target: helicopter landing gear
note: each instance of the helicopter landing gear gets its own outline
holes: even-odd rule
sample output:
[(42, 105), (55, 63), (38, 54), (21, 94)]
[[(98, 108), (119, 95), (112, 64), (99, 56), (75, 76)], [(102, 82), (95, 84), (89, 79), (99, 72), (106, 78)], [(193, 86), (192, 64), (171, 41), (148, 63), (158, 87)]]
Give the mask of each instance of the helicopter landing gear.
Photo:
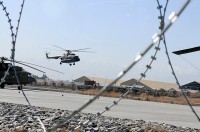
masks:
[(72, 64), (75, 65), (75, 63)]
[(73, 64), (68, 64), (71, 66)]
[(63, 62), (60, 62), (60, 66), (62, 63)]
[(22, 86), (18, 86), (18, 90), (22, 90)]
[(3, 82), (0, 86), (3, 90), (5, 86), (5, 85)]

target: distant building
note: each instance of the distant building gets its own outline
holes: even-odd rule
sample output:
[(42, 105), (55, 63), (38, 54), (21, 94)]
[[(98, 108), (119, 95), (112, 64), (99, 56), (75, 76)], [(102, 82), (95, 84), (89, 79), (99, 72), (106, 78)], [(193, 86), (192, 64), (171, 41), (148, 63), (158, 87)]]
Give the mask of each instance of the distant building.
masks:
[[(163, 89), (166, 90), (172, 89), (170, 88), (178, 89), (178, 85), (174, 83), (169, 83), (156, 81), (148, 80), (142, 80), (133, 88), (137, 89), (141, 88), (141, 90), (143, 89), (150, 90), (154, 90), (152, 89), (157, 90)], [(122, 83), (121, 82), (121, 86), (134, 86), (132, 85), (136, 84), (137, 80), (133, 78), (129, 80)]]
[(37, 85), (42, 86), (47, 85), (47, 81), (44, 79), (36, 79), (35, 85)]
[(81, 77), (77, 79), (73, 80), (73, 83), (76, 85), (84, 85), (85, 83), (85, 81), (91, 81), (88, 77), (84, 76)]
[[(96, 83), (97, 84), (101, 86), (105, 86), (109, 84), (109, 83), (113, 81), (112, 79), (105, 78), (95, 77), (83, 76), (79, 78), (74, 80), (75, 85), (76, 84), (80, 84), (84, 85), (85, 81), (95, 81)], [(123, 81), (120, 80), (118, 81), (113, 85), (116, 86), (120, 86), (120, 85)]]
[(144, 84), (149, 87), (156, 90), (162, 89), (161, 88), (166, 90), (167, 91), (173, 88), (174, 90), (178, 90), (179, 88), (179, 86), (175, 83), (164, 82), (149, 80), (141, 80), (141, 83)]
[(63, 81), (61, 80), (57, 81), (49, 79), (36, 79), (35, 85), (44, 86), (62, 86), (60, 87), (64, 86), (68, 86), (72, 84), (68, 81)]
[[(152, 90), (156, 90), (163, 89), (167, 91), (168, 90), (172, 88), (176, 90), (180, 89), (179, 88), (177, 84), (175, 83), (171, 83), (163, 82), (148, 80), (141, 80), (138, 84), (134, 86), (134, 89), (140, 91)], [(76, 85), (84, 85), (84, 82), (87, 81), (94, 81), (98, 84), (100, 85), (98, 86), (105, 86), (109, 84), (109, 83), (113, 81), (112, 79), (102, 78), (96, 77), (82, 76), (82, 77), (75, 79), (74, 82)], [(137, 80), (133, 78), (131, 79), (126, 81), (120, 80), (112, 86), (115, 87), (117, 87), (121, 89), (126, 88), (124, 87), (128, 88), (132, 87), (137, 81)]]
[(195, 82), (191, 82), (187, 84), (181, 86), (182, 89), (195, 90), (200, 91), (200, 82), (193, 81)]
[(149, 90), (152, 90), (152, 88), (147, 86), (148, 85), (146, 85), (142, 83), (141, 82), (137, 83), (137, 80), (133, 78), (132, 79), (122, 82), (120, 85), (125, 88), (131, 88), (133, 91), (138, 92), (145, 92)]

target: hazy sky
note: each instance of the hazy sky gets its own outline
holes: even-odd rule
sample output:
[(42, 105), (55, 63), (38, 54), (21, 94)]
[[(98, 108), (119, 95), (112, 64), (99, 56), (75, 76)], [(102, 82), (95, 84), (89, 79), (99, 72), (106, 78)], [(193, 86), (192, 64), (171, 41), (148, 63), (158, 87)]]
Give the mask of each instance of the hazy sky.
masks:
[[(31, 0), (33, 1), (26, 0), (20, 26), (16, 48), (16, 54), (15, 59), (32, 63), (64, 72), (64, 75), (46, 70), (48, 76), (53, 79), (72, 80), (84, 75), (87, 76), (93, 76), (113, 79), (121, 71), (134, 60), (135, 56), (147, 46), (151, 41), (153, 34), (159, 31), (158, 27), (159, 25), (157, 5), (156, 0), (70, 0)], [(200, 45), (200, 40), (199, 34), (200, 30), (200, 21), (199, 12), (200, 0), (193, 0), (184, 13), (166, 34), (166, 38), (170, 55), (174, 68), (179, 80), (183, 84), (193, 81), (200, 81), (200, 72), (189, 64), (182, 58), (171, 53), (173, 51)], [(169, 82), (175, 82), (168, 64), (167, 58), (165, 54), (164, 46), (162, 44), (161, 50), (158, 54), (156, 62), (154, 62), (152, 68), (147, 74), (145, 79)], [(68, 49), (92, 48), (90, 49), (96, 53), (75, 53), (80, 57), (81, 61), (70, 67), (67, 63), (60, 65), (60, 60), (47, 60), (45, 57), (45, 52), (50, 52), (50, 55), (62, 55), (64, 52), (49, 50), (50, 49), (57, 49), (51, 45), (56, 45)], [(9, 26), (1, 6), (0, 17), (0, 56), (10, 57), (11, 41)], [(11, 17), (13, 26), (16, 27), (22, 0), (3, 0)], [(152, 50), (145, 57), (145, 58), (124, 77), (123, 80), (140, 77), (140, 73), (144, 72), (146, 65), (150, 62), (150, 58), (156, 50)], [(181, 56), (200, 69), (200, 52), (188, 54)], [(178, 10), (185, 0), (169, 0), (169, 3), (166, 16), (167, 18), (171, 12)], [(43, 74), (23, 66), (23, 68), (40, 77)], [(160, 3), (164, 6), (166, 0), (160, 0)], [(168, 18), (165, 22), (168, 23)]]

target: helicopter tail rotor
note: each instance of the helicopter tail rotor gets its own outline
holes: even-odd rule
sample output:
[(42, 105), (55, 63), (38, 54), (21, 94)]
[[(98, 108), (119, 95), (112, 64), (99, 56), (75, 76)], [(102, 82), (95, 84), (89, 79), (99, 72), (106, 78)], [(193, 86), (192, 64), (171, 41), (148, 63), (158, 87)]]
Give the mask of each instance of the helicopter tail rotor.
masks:
[(48, 60), (49, 56), (47, 56), (51, 53), (49, 52), (44, 53), (46, 54), (46, 57)]

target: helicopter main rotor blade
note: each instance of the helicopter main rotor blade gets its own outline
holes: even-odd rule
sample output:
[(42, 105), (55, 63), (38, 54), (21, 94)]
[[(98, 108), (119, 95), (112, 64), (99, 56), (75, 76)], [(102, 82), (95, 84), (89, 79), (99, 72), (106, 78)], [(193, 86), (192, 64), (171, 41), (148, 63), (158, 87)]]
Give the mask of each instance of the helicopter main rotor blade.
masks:
[(74, 51), (85, 50), (90, 49), (92, 48), (85, 48), (81, 49), (73, 50)]
[(63, 51), (63, 49), (61, 50), (62, 49), (57, 49), (45, 48), (41, 48), (43, 49), (50, 50), (59, 51)]
[[(43, 71), (33, 67), (19, 62), (15, 61), (14, 62), (28, 67), (41, 72), (43, 73), (47, 73)], [(11, 62), (13, 61), (9, 60), (7, 61), (11, 61)]]
[(75, 52), (83, 52), (92, 53), (96, 53), (92, 51), (72, 51)]
[(69, 51), (65, 49), (55, 45), (51, 45), (55, 47), (56, 47), (65, 51)]
[[(28, 67), (41, 72), (44, 73), (46, 72), (43, 71), (28, 65), (18, 62), (14, 60), (14, 62)], [(2, 60), (13, 62), (13, 60), (7, 59), (9, 58), (1, 57)]]
[(85, 48), (74, 50), (68, 50), (63, 48), (56, 45), (51, 45), (55, 47), (56, 47), (65, 51), (70, 52), (70, 51), (75, 52), (83, 50), (92, 49), (90, 48)]
[(185, 49), (172, 52), (173, 53), (177, 55), (185, 54), (198, 51), (200, 50), (200, 46), (196, 47)]
[(34, 64), (28, 62), (18, 61), (14, 61), (17, 62), (24, 63), (36, 66), (50, 70), (56, 72), (63, 74), (65, 73), (52, 69), (42, 66)]
[[(28, 65), (27, 64), (28, 64), (36, 66), (50, 70), (63, 74), (65, 73), (55, 70), (45, 67), (38, 65), (26, 62), (14, 60), (14, 62), (20, 64), (31, 68), (41, 72), (43, 73), (47, 73), (43, 71)], [(2, 58), (7, 61), (11, 61), (11, 62), (13, 61), (7, 58)], [(25, 64), (23, 63), (27, 63)]]

